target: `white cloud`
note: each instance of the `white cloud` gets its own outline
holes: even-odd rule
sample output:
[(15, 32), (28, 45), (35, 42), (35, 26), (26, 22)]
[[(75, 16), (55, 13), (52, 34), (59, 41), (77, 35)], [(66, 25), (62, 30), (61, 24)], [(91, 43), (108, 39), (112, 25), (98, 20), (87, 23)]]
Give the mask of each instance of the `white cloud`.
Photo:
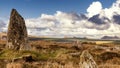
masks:
[(102, 10), (102, 6), (101, 2), (97, 1), (95, 2), (94, 2), (89, 6), (87, 10), (89, 18), (90, 17), (92, 17), (94, 15), (99, 14)]
[[(99, 24), (88, 21), (88, 19), (87, 18), (83, 19), (82, 19), (83, 17), (82, 16), (75, 13), (67, 13), (59, 11), (58, 10), (55, 14), (51, 15), (43, 14), (39, 17), (34, 19), (26, 19), (26, 23), (29, 31), (29, 34), (43, 36), (55, 36), (59, 37), (62, 36), (62, 37), (66, 36), (70, 36), (83, 37), (83, 36), (95, 38), (99, 38), (105, 35), (113, 36), (117, 35), (117, 37), (120, 31), (120, 25), (117, 24), (113, 22), (114, 21), (110, 18), (114, 15), (114, 13), (120, 14), (119, 11), (118, 13), (119, 7), (117, 5), (119, 4), (118, 1), (111, 6), (113, 7), (102, 9), (102, 5), (101, 3), (97, 1), (98, 2), (93, 2), (89, 7), (87, 10), (88, 14), (87, 16), (90, 18), (91, 17), (97, 14), (101, 15), (98, 18), (102, 20), (104, 21), (102, 22), (106, 22), (108, 23)], [(109, 19), (109, 20), (102, 18), (105, 17)], [(118, 9), (115, 9), (116, 8)], [(113, 10), (114, 9), (116, 10)]]
[(110, 19), (112, 19), (112, 16), (117, 13), (118, 14), (120, 14), (120, 0), (118, 0), (114, 3), (113, 4), (110, 8), (105, 8), (104, 10), (106, 18), (107, 17)]
[(0, 32), (5, 32), (7, 29), (6, 21), (4, 21), (4, 20), (0, 18)]
[[(60, 12), (62, 11), (57, 11), (57, 13), (53, 15), (42, 14), (39, 18), (33, 19), (26, 19), (26, 24), (28, 27), (29, 28), (27, 29), (32, 29), (31, 31), (29, 30), (28, 31), (30, 35), (30, 33), (31, 33), (35, 35), (36, 33), (40, 35), (57, 35), (55, 34), (60, 35), (62, 34), (63, 35), (69, 34), (67, 33), (71, 31), (69, 30), (72, 28), (74, 28), (73, 21), (74, 23), (74, 19), (77, 19), (77, 16), (73, 15), (75, 14)], [(34, 29), (34, 32), (32, 31)]]
[(112, 4), (113, 5), (109, 7), (111, 8), (105, 8), (103, 9), (101, 2), (97, 1), (92, 3), (87, 9), (87, 13), (88, 17), (91, 17), (98, 14), (104, 14), (104, 16), (110, 19), (112, 19), (112, 16), (115, 14), (120, 14), (120, 0), (116, 0), (116, 2)]
[[(87, 10), (88, 14), (87, 15), (88, 17), (85, 16), (85, 14), (81, 15), (80, 15), (76, 13), (66, 13), (61, 11), (57, 11), (55, 14), (51, 15), (45, 14), (41, 14), (41, 16), (37, 18), (26, 19), (25, 21), (28, 29), (28, 33), (29, 35), (42, 36), (59, 37), (69, 36), (82, 37), (87, 36), (85, 37), (95, 38), (99, 38), (105, 35), (114, 36), (119, 36), (120, 34), (120, 24), (115, 23), (112, 17), (114, 16), (112, 15), (119, 15), (120, 13), (120, 0), (117, 0), (115, 4), (114, 2), (113, 5), (109, 8), (102, 9), (104, 8), (102, 8), (102, 4), (98, 1), (94, 2), (89, 6)], [(87, 21), (93, 16), (97, 14), (99, 14), (98, 18), (95, 18), (96, 22), (91, 21)], [(96, 24), (99, 23), (101, 21), (102, 22), (106, 22), (108, 23), (104, 23)], [(0, 25), (1, 27), (4, 25)], [(0, 22), (1, 24), (1, 20)], [(5, 26), (4, 28), (6, 28)]]
[[(57, 12), (53, 15), (42, 14), (41, 16), (35, 19), (26, 19), (26, 26), (27, 24), (29, 34), (33, 35), (44, 36), (53, 36), (51, 37), (56, 36), (58, 37), (63, 36), (61, 37), (68, 36), (74, 36), (78, 37), (89, 36), (87, 37), (94, 36), (95, 34), (99, 34), (99, 31), (102, 32), (100, 31), (105, 29), (103, 28), (105, 28), (109, 25), (108, 24), (104, 25), (105, 24), (101, 25), (97, 25), (91, 22), (87, 21), (87, 19), (79, 19), (80, 17), (80, 15), (75, 14), (71, 13), (67, 13), (59, 11)], [(98, 30), (99, 28), (100, 30)]]

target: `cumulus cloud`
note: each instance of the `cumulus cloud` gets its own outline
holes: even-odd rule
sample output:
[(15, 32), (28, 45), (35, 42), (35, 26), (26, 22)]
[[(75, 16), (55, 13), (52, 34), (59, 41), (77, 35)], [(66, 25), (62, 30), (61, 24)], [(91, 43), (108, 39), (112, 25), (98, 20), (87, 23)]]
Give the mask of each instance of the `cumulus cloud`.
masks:
[(97, 1), (92, 3), (87, 9), (87, 14), (90, 18), (91, 17), (95, 15), (99, 14), (103, 15), (108, 18), (111, 19), (113, 18), (113, 15), (118, 14), (120, 15), (120, 11), (119, 13), (120, 9), (120, 0), (116, 0), (116, 2), (112, 4), (113, 5), (109, 7), (111, 8), (103, 8), (101, 2)]
[[(120, 11), (120, 0), (118, 0), (109, 8), (103, 8), (101, 2), (98, 1), (94, 2), (89, 6), (88, 5), (87, 14), (70, 13), (63, 12), (61, 11), (57, 11), (55, 14), (51, 15), (45, 14), (41, 14), (41, 16), (37, 18), (26, 19), (25, 21), (28, 29), (28, 34), (31, 35), (39, 36), (56, 37), (62, 37), (66, 36), (71, 37), (84, 37), (95, 38), (99, 38), (105, 35), (112, 36), (119, 36), (120, 32)], [(4, 29), (5, 31), (6, 26), (3, 25), (5, 25), (3, 21), (0, 21), (1, 24), (0, 25), (1, 28), (0, 29)]]
[[(40, 35), (42, 34), (43, 35), (54, 35), (52, 36), (56, 35), (60, 36), (63, 35), (61, 36), (67, 35), (71, 35), (75, 33), (76, 34), (75, 32), (77, 32), (76, 29), (78, 28), (82, 28), (80, 27), (82, 23), (80, 23), (80, 21), (85, 20), (87, 17), (84, 15), (79, 15), (75, 13), (67, 13), (59, 11), (58, 11), (53, 15), (42, 14), (39, 18), (33, 19), (26, 19), (26, 26), (27, 24), (29, 34), (33, 34), (36, 35), (36, 33)], [(33, 31), (34, 29), (34, 33)]]
[(91, 17), (95, 15), (100, 13), (102, 9), (102, 5), (101, 2), (97, 1), (95, 2), (94, 2), (89, 6), (87, 10), (89, 18), (90, 17)]
[(41, 14), (41, 16), (37, 18), (31, 19), (26, 19), (26, 26), (27, 24), (29, 34), (43, 36), (55, 36), (60, 37), (60, 36), (64, 37), (65, 36), (69, 36), (84, 37), (84, 36), (88, 37), (92, 37), (99, 38), (105, 35), (111, 35), (109, 36), (117, 35), (120, 31), (120, 24), (119, 26), (120, 20), (119, 21), (120, 13), (120, 7), (119, 3), (120, 5), (120, 0), (118, 0), (109, 8), (103, 8), (101, 2), (97, 1), (92, 3), (88, 8), (87, 10), (87, 14), (68, 13), (63, 12), (61, 11), (57, 11), (55, 14), (51, 15), (45, 14)]
[(105, 8), (104, 10), (106, 17), (109, 17), (107, 18), (112, 19), (112, 16), (117, 13), (118, 14), (120, 14), (119, 10), (120, 12), (120, 0), (116, 0), (115, 4), (114, 2), (113, 5), (109, 8)]
[(33, 19), (26, 19), (26, 23), (28, 30), (29, 34), (33, 35), (46, 36), (55, 37), (53, 36), (59, 37), (70, 36), (74, 37), (72, 36), (81, 37), (88, 36), (90, 37), (96, 34), (99, 34), (99, 30), (102, 30), (100, 31), (107, 29), (108, 29), (109, 25), (109, 24), (106, 23), (104, 24), (99, 25), (92, 22), (93, 21), (89, 21), (89, 19), (84, 15), (73, 13), (67, 13), (59, 11), (58, 11), (53, 15), (42, 14), (39, 18)]
[(6, 31), (6, 22), (1, 19), (0, 20), (0, 32), (2, 32)]
[(114, 22), (120, 25), (120, 15), (113, 15), (113, 22)]

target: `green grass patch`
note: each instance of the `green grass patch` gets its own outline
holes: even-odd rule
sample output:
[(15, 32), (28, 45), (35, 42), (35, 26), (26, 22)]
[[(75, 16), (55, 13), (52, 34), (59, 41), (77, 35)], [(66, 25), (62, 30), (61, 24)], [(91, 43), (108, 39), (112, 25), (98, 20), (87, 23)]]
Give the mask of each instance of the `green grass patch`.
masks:
[(19, 51), (8, 49), (4, 49), (6, 50), (2, 50), (0, 53), (0, 59), (12, 60), (12, 59), (21, 57), (25, 55), (30, 55), (34, 58), (33, 59), (37, 61), (42, 60), (46, 61), (50, 59), (54, 59), (56, 56), (60, 51), (59, 50), (53, 51), (50, 50), (45, 52), (45, 53), (42, 51), (36, 52), (38, 51), (27, 51), (25, 50)]

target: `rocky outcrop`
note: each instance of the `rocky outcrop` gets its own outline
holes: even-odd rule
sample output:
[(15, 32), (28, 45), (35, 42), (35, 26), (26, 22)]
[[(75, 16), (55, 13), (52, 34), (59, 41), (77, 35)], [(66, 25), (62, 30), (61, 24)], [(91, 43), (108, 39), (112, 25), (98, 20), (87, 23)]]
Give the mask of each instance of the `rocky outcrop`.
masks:
[(16, 10), (17, 9), (12, 9), (11, 16), (10, 15), (10, 20), (8, 28), (7, 39), (7, 48), (18, 50), (24, 50), (25, 48), (25, 50), (30, 48), (30, 46), (28, 44), (28, 40), (27, 31), (24, 19), (23, 18)]
[(97, 65), (92, 56), (86, 49), (85, 51), (83, 51), (80, 57), (80, 64), (79, 62), (80, 68), (97, 68)]

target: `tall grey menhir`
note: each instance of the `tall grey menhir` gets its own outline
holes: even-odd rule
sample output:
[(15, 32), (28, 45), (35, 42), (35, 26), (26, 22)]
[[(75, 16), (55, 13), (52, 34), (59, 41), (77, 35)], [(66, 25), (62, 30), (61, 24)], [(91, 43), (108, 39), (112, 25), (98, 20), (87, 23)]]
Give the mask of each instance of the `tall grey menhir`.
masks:
[(7, 48), (17, 50), (22, 50), (26, 49), (24, 50), (29, 49), (30, 46), (28, 44), (28, 38), (27, 31), (24, 19), (23, 18), (16, 10), (17, 9), (12, 9), (10, 17), (10, 21), (8, 27), (7, 40)]

